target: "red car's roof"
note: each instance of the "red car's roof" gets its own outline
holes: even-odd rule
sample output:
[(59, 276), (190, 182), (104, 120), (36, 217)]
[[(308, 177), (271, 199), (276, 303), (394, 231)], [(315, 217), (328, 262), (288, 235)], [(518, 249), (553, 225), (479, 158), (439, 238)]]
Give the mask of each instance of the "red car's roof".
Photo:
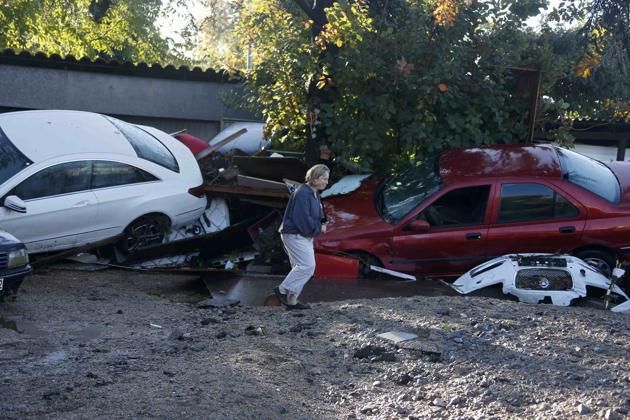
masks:
[(439, 172), (441, 177), (447, 184), (463, 178), (526, 176), (553, 177), (561, 177), (562, 173), (559, 158), (553, 146), (549, 145), (499, 145), (485, 147), (462, 149), (454, 149), (444, 152), (439, 159)]

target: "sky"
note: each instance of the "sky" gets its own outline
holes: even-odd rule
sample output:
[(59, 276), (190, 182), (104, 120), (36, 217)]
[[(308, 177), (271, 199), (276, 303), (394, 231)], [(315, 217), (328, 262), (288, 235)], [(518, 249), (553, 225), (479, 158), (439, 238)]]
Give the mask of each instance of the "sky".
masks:
[(178, 35), (185, 26), (185, 18), (183, 18), (189, 11), (198, 19), (203, 17), (205, 13), (206, 7), (204, 4), (204, 0), (188, 0), (188, 10), (182, 12), (176, 15), (162, 17), (158, 20), (157, 25), (160, 30), (161, 36), (174, 39), (176, 42), (181, 41), (181, 37)]
[[(203, 18), (206, 13), (207, 7), (205, 4), (208, 0), (187, 0), (188, 9), (177, 15), (167, 16), (169, 17), (164, 16), (158, 20), (158, 26), (163, 37), (174, 39), (175, 43), (181, 41), (181, 37), (178, 35), (185, 26), (185, 19), (182, 17), (190, 11), (197, 19)], [(533, 28), (539, 27), (541, 15), (531, 18), (527, 21), (527, 25)], [(545, 10), (550, 10), (558, 5), (562, 0), (549, 0), (549, 7)]]

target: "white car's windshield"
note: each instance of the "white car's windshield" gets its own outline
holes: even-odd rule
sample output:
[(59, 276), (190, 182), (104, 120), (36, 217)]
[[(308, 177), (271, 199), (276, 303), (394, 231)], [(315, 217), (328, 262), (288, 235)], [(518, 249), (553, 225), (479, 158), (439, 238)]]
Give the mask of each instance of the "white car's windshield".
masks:
[(0, 126), (0, 185), (13, 176), (32, 163), (28, 158), (17, 149), (4, 133)]
[(432, 164), (432, 160), (426, 160), (423, 164), (405, 171), (399, 174), (394, 175), (386, 180), (382, 185), (376, 196), (376, 205), (379, 213), (383, 219), (389, 223), (396, 223), (400, 221), (419, 205), (438, 191), (441, 187), (442, 183), (441, 179), (434, 169)]
[(597, 195), (612, 203), (618, 203), (620, 198), (620, 189), (618, 180), (612, 171), (602, 163), (583, 155), (565, 149), (557, 148), (557, 151), (560, 158), (563, 171), (563, 175), (568, 181)]

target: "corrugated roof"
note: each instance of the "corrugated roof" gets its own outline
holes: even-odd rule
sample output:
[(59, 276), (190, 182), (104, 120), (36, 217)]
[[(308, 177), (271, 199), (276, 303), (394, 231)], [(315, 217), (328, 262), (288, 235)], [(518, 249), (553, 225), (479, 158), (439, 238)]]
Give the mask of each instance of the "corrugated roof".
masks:
[(158, 64), (135, 63), (100, 59), (93, 60), (86, 58), (77, 59), (71, 55), (63, 57), (57, 54), (49, 55), (40, 52), (35, 54), (26, 51), (16, 52), (10, 48), (0, 52), (0, 64), (7, 64), (31, 67), (38, 67), (113, 74), (146, 77), (185, 80), (230, 83), (237, 83), (241, 80), (223, 71), (216, 71), (212, 69), (204, 70), (198, 67), (190, 69), (184, 65), (178, 68), (172, 65), (162, 66)]

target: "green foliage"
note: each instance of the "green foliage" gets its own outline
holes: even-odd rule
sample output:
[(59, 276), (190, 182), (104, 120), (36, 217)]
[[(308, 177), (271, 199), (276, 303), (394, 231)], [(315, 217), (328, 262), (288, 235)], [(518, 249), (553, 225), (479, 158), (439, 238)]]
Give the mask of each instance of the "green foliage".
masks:
[[(412, 164), (423, 156), (445, 148), (517, 141), (523, 138), (526, 128), (518, 115), (522, 102), (513, 96), (511, 66), (520, 64), (528, 45), (526, 36), (518, 29), (539, 2), (514, 2), (521, 5), (517, 14), (492, 1), (467, 5), (454, 1), (441, 3), (393, 0), (382, 3), (359, 1), (337, 1), (326, 12), (328, 23), (312, 43), (310, 21), (290, 3), (273, 0), (254, 0), (241, 15), (240, 32), (254, 48), (256, 66), (248, 75), (252, 103), (262, 111), (272, 140), (301, 145), (313, 125), (321, 124), (338, 162), (357, 168), (368, 169), (383, 173)], [(307, 104), (309, 82), (314, 79), (323, 99), (310, 112)]]
[(155, 23), (164, 4), (159, 0), (5, 0), (0, 2), (0, 45), (0, 49), (9, 48), (19, 51), (43, 52), (47, 54), (71, 55), (77, 58), (111, 58), (128, 61), (166, 64), (178, 61), (178, 58), (168, 52), (168, 44), (160, 35)]
[(568, 104), (563, 119), (591, 119), (610, 122), (617, 121), (630, 122), (630, 2), (626, 0), (587, 0), (575, 1), (565, 0), (550, 15), (550, 20), (558, 22), (577, 21), (579, 25), (569, 30), (549, 30), (544, 35), (544, 42), (552, 51), (557, 63), (555, 67), (560, 73), (546, 91), (549, 96), (557, 100), (562, 100)]
[(221, 68), (231, 71), (238, 71), (247, 67), (248, 46), (241, 44), (236, 32), (236, 26), (241, 9), (245, 6), (243, 0), (201, 0), (206, 11), (205, 15), (198, 24), (201, 42), (196, 49), (196, 58), (213, 68), (217, 69)]

